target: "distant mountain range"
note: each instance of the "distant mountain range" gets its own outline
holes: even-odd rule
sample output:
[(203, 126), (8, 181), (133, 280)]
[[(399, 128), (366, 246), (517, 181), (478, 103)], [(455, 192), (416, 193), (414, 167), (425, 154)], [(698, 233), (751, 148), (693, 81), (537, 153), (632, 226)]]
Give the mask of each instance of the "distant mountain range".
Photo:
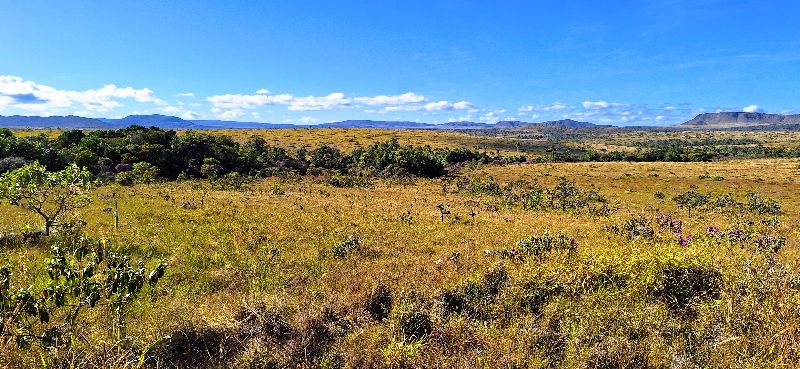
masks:
[(581, 122), (569, 119), (564, 120), (533, 123), (514, 121), (502, 121), (495, 124), (480, 123), (464, 121), (436, 124), (402, 121), (350, 120), (312, 125), (279, 124), (247, 122), (212, 120), (185, 120), (178, 117), (155, 114), (153, 115), (133, 115), (119, 119), (97, 118), (88, 118), (76, 116), (52, 116), (48, 117), (26, 116), (0, 116), (0, 127), (19, 128), (50, 128), (73, 129), (118, 129), (133, 125), (154, 126), (165, 129), (195, 129), (199, 130), (218, 129), (268, 129), (291, 128), (369, 128), (402, 129), (455, 130), (488, 129), (508, 129), (541, 126), (576, 128), (605, 127), (586, 122)]
[[(76, 116), (52, 116), (48, 117), (28, 116), (0, 116), (0, 127), (17, 128), (103, 129), (118, 129), (132, 125), (153, 126), (165, 129), (192, 129), (199, 130), (222, 129), (269, 129), (292, 128), (373, 128), (396, 129), (455, 130), (513, 129), (545, 127), (570, 128), (609, 128), (614, 126), (596, 124), (568, 119), (535, 123), (516, 121), (501, 121), (494, 124), (480, 123), (466, 121), (437, 124), (401, 121), (350, 120), (312, 125), (279, 124), (214, 120), (185, 120), (178, 117), (155, 114), (153, 115), (132, 115), (121, 119), (91, 118)], [(704, 113), (682, 124), (671, 128), (696, 129), (744, 129), (751, 127), (800, 128), (800, 115), (786, 115), (759, 113), (733, 112), (723, 112), (719, 113)]]
[(800, 115), (785, 115), (777, 114), (738, 112), (722, 112), (718, 113), (707, 113), (701, 114), (679, 126), (684, 127), (719, 128), (731, 128), (752, 126), (773, 125), (793, 125), (800, 124)]

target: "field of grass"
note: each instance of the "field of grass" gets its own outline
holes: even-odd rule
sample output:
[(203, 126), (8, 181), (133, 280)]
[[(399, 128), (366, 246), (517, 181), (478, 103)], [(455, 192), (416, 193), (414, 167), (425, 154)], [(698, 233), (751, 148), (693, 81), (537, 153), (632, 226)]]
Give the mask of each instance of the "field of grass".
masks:
[[(358, 128), (313, 129), (304, 128), (300, 129), (277, 129), (259, 130), (255, 129), (203, 130), (204, 133), (229, 136), (242, 143), (253, 136), (258, 136), (277, 146), (295, 149), (312, 149), (321, 145), (330, 145), (346, 152), (378, 142), (383, 142), (395, 138), (402, 144), (427, 145), (436, 148), (452, 148), (461, 147), (497, 153), (501, 155), (520, 155), (543, 156), (549, 148), (589, 148), (602, 151), (634, 152), (639, 145), (657, 141), (680, 140), (687, 143), (700, 143), (704, 140), (751, 140), (767, 147), (792, 148), (800, 139), (800, 132), (787, 131), (682, 131), (673, 129), (661, 131), (605, 129), (576, 130), (546, 129), (524, 129), (502, 130), (492, 133), (463, 131), (401, 130)], [(43, 135), (54, 139), (64, 131), (48, 129), (15, 130), (15, 134), (21, 137)], [(186, 134), (187, 130), (178, 130), (179, 135)]]
[[(502, 184), (520, 179), (552, 187), (563, 176), (606, 197), (617, 210), (608, 215), (548, 209), (526, 210), (497, 196), (454, 190), (456, 179), (377, 180), (367, 188), (336, 188), (309, 177), (267, 178), (238, 191), (212, 191), (201, 181), (123, 187), (120, 192), (121, 227), (115, 231), (108, 203), (98, 199), (81, 213), (89, 234), (109, 238), (117, 247), (139, 257), (168, 259), (170, 266), (163, 282), (134, 302), (128, 321), (126, 352), (116, 351), (108, 334), (108, 314), (100, 310), (85, 316), (83, 348), (106, 352), (118, 362), (71, 357), (79, 366), (134, 367), (139, 352), (153, 343), (146, 364), (185, 367), (456, 367), (460, 368), (619, 367), (793, 367), (800, 363), (800, 284), (797, 223), (800, 218), (800, 160), (750, 160), (706, 163), (563, 163), (479, 167), (462, 173), (461, 177), (493, 178)], [(691, 218), (670, 199), (693, 186), (716, 194), (731, 193), (742, 199), (751, 190), (782, 203), (782, 215), (765, 227), (766, 216), (730, 215), (721, 211), (697, 211)], [(671, 233), (659, 229), (654, 237), (630, 239), (608, 229), (638, 215), (654, 220), (658, 213), (683, 219), (683, 234), (696, 237), (683, 247)], [(750, 242), (736, 244), (707, 237), (709, 225), (725, 230), (740, 226), (744, 220), (753, 220), (752, 229), (788, 239), (778, 252), (760, 251)], [(501, 256), (520, 240), (543, 232), (567, 234), (578, 246), (570, 252), (556, 250), (523, 258)], [(48, 253), (45, 247), (18, 247), (1, 251), (19, 271), (17, 279), (32, 282), (42, 280), (41, 267)], [(31, 215), (6, 205), (0, 208), (0, 227), (6, 232), (17, 232), (24, 225), (39, 226)], [(8, 346), (0, 365), (37, 367), (43, 358)], [(274, 141), (293, 140), (301, 131), (264, 131)], [(357, 132), (356, 140), (382, 140), (381, 133)], [(349, 137), (346, 133), (329, 136), (322, 132), (311, 139), (317, 142)], [(391, 310), (368, 308), (391, 295)], [(455, 137), (447, 134), (425, 138), (428, 142)], [(449, 209), (443, 220), (437, 204)]]
[(209, 133), (231, 135), (235, 140), (243, 141), (254, 135), (262, 137), (271, 143), (284, 147), (311, 149), (323, 144), (333, 146), (348, 152), (378, 142), (384, 142), (396, 137), (401, 144), (428, 145), (434, 148), (448, 148), (462, 147), (481, 150), (496, 151), (504, 155), (537, 152), (541, 152), (553, 144), (543, 139), (537, 140), (529, 140), (511, 139), (488, 136), (484, 137), (475, 136), (464, 133), (449, 131), (413, 130), (360, 129), (287, 129), (265, 130), (231, 130), (209, 131)]
[[(254, 136), (262, 137), (271, 144), (287, 148), (297, 149), (301, 148), (312, 149), (324, 144), (335, 147), (346, 152), (378, 142), (384, 142), (394, 138), (403, 145), (412, 144), (418, 146), (423, 146), (427, 145), (433, 148), (454, 148), (461, 147), (496, 152), (505, 155), (515, 155), (529, 153), (540, 153), (555, 144), (544, 139), (521, 139), (486, 136), (476, 136), (465, 133), (450, 131), (420, 130), (399, 130), (360, 128), (333, 128), (329, 129), (267, 129), (203, 130), (199, 132), (215, 135), (227, 135), (239, 142), (243, 142)], [(32, 129), (22, 130), (14, 129), (15, 135), (22, 137), (44, 135), (50, 138), (55, 138), (64, 131), (60, 130), (44, 129)], [(178, 135), (184, 135), (189, 131), (183, 130), (177, 130)]]

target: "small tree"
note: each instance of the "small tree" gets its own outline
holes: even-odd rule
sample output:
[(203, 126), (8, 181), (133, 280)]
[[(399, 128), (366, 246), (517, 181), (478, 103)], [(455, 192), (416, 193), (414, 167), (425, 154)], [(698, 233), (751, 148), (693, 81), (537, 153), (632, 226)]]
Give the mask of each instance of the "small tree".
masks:
[(164, 275), (167, 265), (161, 261), (153, 269), (147, 269), (143, 260), (134, 261), (127, 255), (113, 250), (106, 240), (94, 240), (86, 238), (79, 233), (69, 233), (61, 236), (51, 247), (50, 256), (44, 263), (47, 278), (45, 284), (37, 284), (26, 287), (15, 287), (13, 281), (13, 267), (9, 264), (0, 265), (0, 347), (11, 341), (22, 347), (37, 344), (46, 347), (67, 345), (75, 339), (79, 328), (85, 323), (78, 319), (85, 310), (102, 306), (108, 308), (112, 314), (114, 332), (117, 340), (125, 340), (125, 319), (129, 303), (135, 299), (147, 285), (154, 286)]
[(92, 201), (88, 194), (95, 184), (90, 173), (85, 169), (73, 164), (63, 170), (55, 172), (50, 172), (41, 164), (35, 162), (0, 176), (0, 198), (13, 205), (19, 206), (35, 213), (42, 217), (44, 221), (44, 234), (49, 235), (53, 227), (58, 225), (64, 218), (75, 210), (84, 207)]
[(330, 169), (342, 169), (345, 165), (345, 157), (339, 149), (326, 145), (322, 145), (311, 152), (310, 164), (314, 166), (314, 167)]
[(689, 191), (680, 194), (673, 198), (673, 200), (678, 206), (678, 207), (687, 209), (689, 218), (690, 217), (692, 210), (701, 207), (705, 205), (709, 202), (709, 196), (698, 191), (696, 186), (692, 185)]
[(217, 159), (213, 158), (205, 158), (202, 165), (200, 169), (201, 174), (212, 180), (217, 178), (221, 173), (223, 169), (220, 163)]
[(441, 218), (441, 222), (444, 222), (445, 215), (447, 215), (451, 214), (451, 211), (450, 211), (448, 206), (442, 203), (441, 203), (436, 206), (436, 207), (439, 212), (440, 212)]
[(131, 170), (121, 172), (116, 175), (116, 181), (121, 184), (124, 185), (145, 184), (157, 182), (159, 179), (159, 169), (151, 164), (146, 162), (138, 162), (133, 164)]

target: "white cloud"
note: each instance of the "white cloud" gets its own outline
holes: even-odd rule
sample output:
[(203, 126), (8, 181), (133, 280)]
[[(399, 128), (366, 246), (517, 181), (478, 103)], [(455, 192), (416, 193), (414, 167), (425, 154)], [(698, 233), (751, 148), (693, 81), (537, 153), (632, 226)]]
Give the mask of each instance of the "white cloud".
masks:
[(763, 109), (758, 105), (752, 104), (742, 108), (742, 111), (745, 112), (750, 113), (763, 112)]
[(368, 105), (403, 105), (413, 103), (420, 103), (426, 101), (426, 97), (410, 92), (408, 92), (403, 94), (394, 96), (380, 95), (373, 97), (357, 97), (353, 99), (354, 101)]
[(601, 109), (605, 109), (611, 107), (615, 107), (624, 106), (624, 104), (616, 103), (610, 103), (606, 101), (583, 101), (582, 104), (583, 108), (588, 110)]
[(41, 112), (56, 112), (79, 105), (85, 115), (109, 112), (123, 105), (117, 100), (128, 99), (143, 103), (150, 103), (160, 106), (168, 105), (164, 101), (155, 96), (154, 92), (148, 88), (136, 89), (132, 87), (119, 87), (113, 84), (107, 84), (100, 88), (81, 91), (58, 89), (14, 76), (2, 75), (0, 79), (0, 110), (9, 107), (25, 111)]
[(460, 117), (454, 118), (450, 118), (449, 117), (448, 122), (452, 123), (455, 122), (463, 122), (472, 121), (473, 118), (471, 114), (467, 114), (467, 115)]
[(258, 90), (257, 89), (256, 94), (269, 94), (270, 92), (269, 90), (265, 89), (264, 90), (263, 88)]
[(180, 116), (180, 118), (187, 120), (193, 120), (201, 118), (201, 115), (197, 113), (190, 111), (184, 111)]
[(229, 94), (208, 97), (206, 100), (211, 103), (214, 108), (225, 110), (246, 109), (251, 109), (262, 106), (280, 104), (288, 104), (292, 102), (294, 98), (293, 96), (288, 94), (272, 95), (251, 95)]
[(218, 118), (226, 120), (230, 120), (237, 119), (245, 115), (245, 114), (242, 110), (238, 109), (232, 109), (234, 110), (229, 110), (222, 112), (216, 116), (218, 117)]
[(304, 124), (313, 124), (318, 122), (318, 120), (317, 119), (312, 117), (304, 116), (305, 117), (301, 117), (298, 121)]
[(555, 102), (549, 105), (529, 105), (523, 106), (518, 108), (518, 112), (524, 113), (527, 112), (545, 112), (566, 110), (570, 108), (566, 104), (559, 102)]
[(453, 109), (456, 110), (475, 110), (476, 107), (469, 102), (465, 101), (460, 101), (453, 104)]
[(441, 111), (464, 110), (474, 110), (475, 106), (467, 101), (461, 101), (453, 103), (448, 102), (443, 100), (444, 101), (431, 102), (424, 105), (423, 109), (427, 111)]
[(291, 100), (288, 109), (295, 111), (308, 111), (325, 110), (346, 108), (351, 106), (352, 100), (348, 98), (342, 93), (336, 92), (323, 97), (308, 96), (306, 97), (298, 97)]
[(230, 117), (236, 115), (243, 110), (253, 109), (264, 106), (281, 104), (282, 105), (287, 105), (289, 110), (296, 111), (323, 110), (346, 108), (351, 106), (352, 100), (344, 96), (344, 94), (339, 92), (320, 97), (313, 96), (301, 97), (295, 97), (290, 94), (267, 95), (267, 94), (248, 95), (236, 94), (230, 94), (211, 96), (206, 99), (212, 106), (212, 112), (217, 113), (219, 117)]
[(449, 110), (453, 107), (452, 106), (448, 101), (440, 101), (436, 102), (431, 102), (427, 104), (424, 105), (424, 109), (428, 111)]
[(184, 93), (179, 93), (174, 96), (179, 97), (185, 97), (194, 98), (195, 96), (195, 94), (191, 92), (186, 92)]
[(501, 115), (499, 114), (503, 114), (507, 111), (504, 109), (495, 109), (485, 112), (479, 119), (480, 121), (485, 122), (491, 123), (495, 123), (500, 120), (499, 116)]
[(268, 90), (259, 90), (255, 95), (229, 94), (210, 96), (205, 99), (212, 105), (211, 111), (219, 116), (228, 116), (237, 115), (238, 111), (251, 110), (264, 106), (277, 105), (286, 105), (289, 111), (313, 111), (341, 109), (363, 106), (381, 106), (381, 110), (369, 109), (365, 111), (382, 113), (404, 111), (441, 111), (464, 110), (471, 112), (477, 112), (477, 108), (471, 103), (467, 101), (459, 101), (452, 103), (446, 100), (424, 103), (428, 101), (424, 96), (411, 92), (398, 95), (380, 95), (369, 97), (357, 97), (351, 98), (340, 92), (335, 92), (325, 96), (312, 96), (298, 97), (288, 94), (270, 95)]
[(181, 113), (183, 110), (181, 108), (173, 106), (167, 106), (162, 108), (162, 111), (169, 114), (174, 114)]
[(425, 106), (417, 105), (400, 105), (398, 106), (388, 106), (384, 108), (385, 113), (386, 112), (408, 111), (420, 111), (425, 109)]
[(461, 101), (453, 103), (445, 100), (432, 102), (422, 105), (417, 104), (409, 105), (404, 105), (388, 106), (383, 109), (387, 112), (408, 111), (427, 111), (431, 112), (438, 111), (443, 111), (466, 110), (469, 112), (477, 112), (476, 106), (467, 101)]

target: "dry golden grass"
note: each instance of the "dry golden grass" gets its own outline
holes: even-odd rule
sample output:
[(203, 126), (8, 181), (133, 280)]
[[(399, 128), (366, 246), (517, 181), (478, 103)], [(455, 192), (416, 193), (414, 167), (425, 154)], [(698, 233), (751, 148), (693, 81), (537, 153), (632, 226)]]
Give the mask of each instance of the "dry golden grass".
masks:
[[(87, 233), (112, 239), (116, 245), (138, 256), (169, 259), (170, 265), (165, 281), (151, 294), (135, 302), (128, 330), (135, 348), (170, 334), (185, 321), (208, 327), (234, 327), (233, 316), (244, 307), (262, 304), (286, 314), (294, 326), (305, 326), (327, 306), (357, 323), (357, 327), (337, 339), (321, 360), (300, 365), (316, 366), (333, 356), (345, 367), (377, 366), (446, 367), (543, 367), (554, 361), (542, 340), (567, 337), (560, 366), (593, 366), (592, 362), (618, 360), (630, 366), (668, 367), (681, 360), (706, 366), (791, 366), (798, 363), (798, 293), (795, 289), (764, 297), (769, 304), (738, 307), (730, 304), (757, 304), (757, 300), (729, 295), (728, 289), (717, 299), (700, 303), (695, 320), (672, 316), (663, 305), (644, 296), (651, 270), (667, 260), (697, 263), (721, 270), (727, 284), (747, 280), (740, 268), (745, 260), (755, 260), (751, 251), (702, 245), (685, 248), (674, 242), (628, 241), (608, 233), (603, 227), (638, 213), (670, 212), (686, 220), (686, 228), (701, 234), (708, 224), (726, 225), (728, 218), (714, 212), (689, 218), (668, 199), (694, 185), (718, 193), (756, 191), (783, 203), (781, 232), (788, 237), (788, 245), (779, 253), (779, 261), (797, 272), (800, 207), (800, 160), (742, 160), (707, 163), (577, 163), (489, 166), (462, 175), (491, 176), (501, 182), (523, 179), (551, 186), (561, 177), (573, 178), (579, 186), (600, 192), (621, 208), (610, 217), (504, 207), (497, 198), (442, 191), (447, 180), (377, 181), (373, 188), (335, 188), (307, 178), (298, 180), (265, 179), (242, 191), (209, 191), (202, 182), (170, 183), (123, 188), (120, 195), (121, 229), (116, 231), (101, 199), (80, 214), (88, 223)], [(540, 315), (505, 309), (513, 315), (484, 324), (462, 316), (448, 319), (434, 317), (435, 335), (419, 345), (398, 338), (396, 317), (383, 324), (364, 317), (363, 300), (378, 282), (391, 287), (396, 303), (420, 295), (432, 302), (441, 290), (455, 288), (496, 266), (500, 259), (483, 251), (509, 248), (536, 230), (565, 231), (580, 244), (577, 256), (560, 255), (518, 263), (505, 262), (512, 285), (497, 305), (510, 304), (524, 282), (548, 275), (573, 284), (602, 267), (632, 276), (634, 282), (626, 289), (597, 291), (576, 297), (560, 296), (549, 302)], [(384, 140), (395, 133), (410, 142), (452, 145), (458, 134), (431, 132), (364, 130), (279, 130), (258, 132), (274, 142), (290, 142), (305, 134), (309, 142), (349, 146)], [(16, 265), (22, 266), (21, 280), (33, 281), (47, 253), (44, 249), (20, 248), (2, 251)], [(4, 205), (0, 210), (0, 229), (13, 231), (25, 224), (37, 225), (33, 216)], [(710, 336), (693, 358), (685, 340), (662, 336), (671, 329), (685, 329)], [(359, 237), (363, 251), (341, 259), (331, 256), (331, 248), (349, 234)], [(103, 313), (94, 313), (87, 320), (92, 343), (107, 342)], [(236, 359), (237, 367), (260, 355), (281, 355), (280, 347), (250, 347)], [(752, 319), (752, 335), (732, 331), (736, 319)], [(37, 359), (16, 353), (9, 365), (34, 366)], [(447, 204), (453, 213), (442, 223), (436, 204)], [(659, 190), (668, 198), (663, 204), (652, 196)], [(720, 182), (699, 179), (705, 175), (725, 177)], [(497, 204), (496, 211), (485, 203)]]
[(464, 133), (448, 131), (420, 130), (398, 130), (359, 128), (347, 128), (313, 129), (298, 129), (242, 130), (218, 130), (204, 131), (211, 134), (226, 135), (233, 137), (236, 141), (243, 141), (252, 136), (259, 136), (271, 143), (284, 147), (313, 149), (321, 145), (327, 145), (336, 147), (346, 152), (378, 142), (383, 142), (395, 138), (402, 144), (420, 146), (428, 145), (434, 148), (445, 148), (464, 147), (472, 149), (497, 151), (505, 155), (536, 151), (546, 148), (550, 144), (545, 140), (527, 140), (503, 138), (488, 136), (476, 136)]

